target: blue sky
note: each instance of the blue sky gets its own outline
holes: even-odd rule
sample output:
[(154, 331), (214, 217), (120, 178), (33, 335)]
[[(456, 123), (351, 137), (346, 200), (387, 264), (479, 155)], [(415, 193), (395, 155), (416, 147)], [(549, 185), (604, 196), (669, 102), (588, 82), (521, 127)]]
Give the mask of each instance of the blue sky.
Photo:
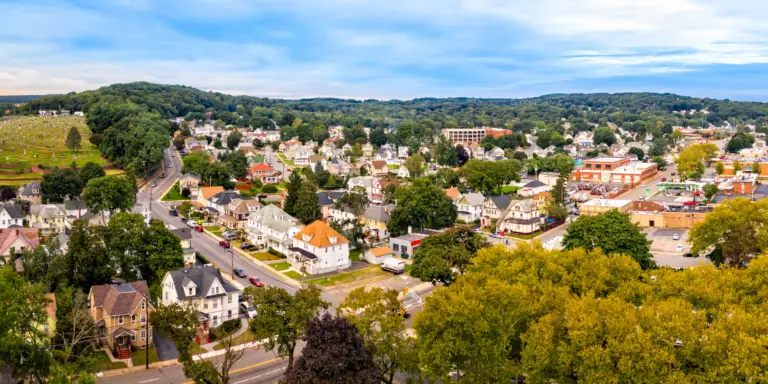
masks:
[(550, 93), (647, 91), (744, 100), (768, 100), (768, 23), (764, 22), (768, 2), (755, 0), (361, 0), (140, 0), (0, 1), (0, 94), (58, 93), (91, 89), (117, 82), (145, 81), (188, 85), (207, 90), (280, 98), (323, 97), (406, 99), (417, 97), (527, 97)]

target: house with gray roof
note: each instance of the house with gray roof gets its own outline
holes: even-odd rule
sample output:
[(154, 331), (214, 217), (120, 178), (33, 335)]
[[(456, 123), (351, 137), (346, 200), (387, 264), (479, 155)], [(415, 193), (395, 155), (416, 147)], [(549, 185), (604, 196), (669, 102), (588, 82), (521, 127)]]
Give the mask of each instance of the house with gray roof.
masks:
[(30, 206), (30, 211), (28, 217), (29, 227), (38, 229), (43, 236), (61, 233), (66, 227), (66, 212), (60, 207), (54, 204), (34, 205), (34, 204)]
[(18, 196), (20, 200), (28, 201), (32, 204), (42, 204), (41, 193), (41, 189), (39, 181), (34, 180), (20, 188)]
[(249, 241), (258, 247), (271, 248), (279, 252), (284, 253), (293, 245), (293, 236), (300, 231), (297, 219), (289, 215), (276, 205), (270, 204), (250, 215), (248, 219), (248, 223), (247, 232)]
[(511, 202), (497, 223), (496, 230), (500, 233), (513, 233), (528, 234), (540, 230), (541, 220), (539, 216), (539, 209), (536, 203), (531, 199), (524, 200), (516, 200)]
[(388, 239), (390, 235), (387, 228), (387, 224), (390, 219), (390, 214), (395, 208), (394, 204), (381, 205), (377, 204), (371, 204), (365, 211), (361, 220), (365, 231), (369, 232), (371, 237), (380, 240)]
[(455, 203), (458, 209), (458, 219), (462, 220), (466, 223), (472, 223), (478, 220), (482, 217), (483, 209), (485, 198), (482, 194), (475, 192), (462, 195)]
[(24, 217), (20, 205), (0, 205), (0, 229), (11, 228), (19, 228), (23, 227), (23, 221)]
[(509, 205), (511, 200), (510, 196), (506, 195), (501, 195), (497, 196), (487, 196), (483, 205), (483, 215), (481, 219), (481, 225), (484, 227), (492, 226), (501, 216), (505, 211)]
[(162, 296), (160, 300), (163, 305), (179, 304), (185, 307), (195, 309), (198, 314), (198, 319), (203, 326), (204, 330), (221, 325), (225, 321), (238, 318), (238, 310), (240, 289), (225, 279), (217, 268), (209, 265), (197, 268), (188, 268), (167, 272), (162, 281)]
[(323, 215), (322, 219), (326, 219), (331, 215), (331, 210), (334, 206), (336, 201), (343, 196), (343, 192), (337, 191), (321, 191), (317, 193), (319, 206)]

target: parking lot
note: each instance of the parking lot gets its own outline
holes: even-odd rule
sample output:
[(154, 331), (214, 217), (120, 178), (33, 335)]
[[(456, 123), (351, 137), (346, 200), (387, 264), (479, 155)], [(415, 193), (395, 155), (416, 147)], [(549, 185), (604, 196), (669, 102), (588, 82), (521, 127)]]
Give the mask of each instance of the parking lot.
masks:
[[(651, 252), (658, 252), (674, 254), (683, 254), (688, 252), (689, 248), (689, 244), (687, 244), (688, 236), (688, 230), (683, 229), (649, 228), (644, 228), (643, 231), (647, 234), (648, 239), (652, 241), (651, 248)], [(680, 238), (675, 239), (676, 235)]]

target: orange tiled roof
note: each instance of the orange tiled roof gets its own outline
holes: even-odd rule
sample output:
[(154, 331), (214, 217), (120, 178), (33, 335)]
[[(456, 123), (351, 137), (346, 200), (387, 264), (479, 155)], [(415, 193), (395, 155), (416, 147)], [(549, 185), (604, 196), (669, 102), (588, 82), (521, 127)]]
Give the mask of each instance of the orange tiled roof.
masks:
[(380, 246), (382, 247), (373, 248), (369, 249), (374, 257), (378, 257), (393, 253), (389, 246)]
[(455, 200), (459, 197), (460, 193), (460, 192), (457, 188), (453, 187), (445, 190), (445, 194), (450, 198), (453, 200)]
[(199, 192), (202, 196), (203, 198), (208, 199), (216, 194), (224, 191), (224, 188), (220, 186), (215, 186), (211, 187), (202, 187)]
[[(318, 220), (309, 225), (304, 228), (294, 236), (294, 239), (306, 242), (316, 247), (325, 247), (347, 243), (349, 242), (348, 240), (324, 222)], [(333, 236), (337, 238), (336, 244), (332, 244), (330, 240)], [(309, 236), (311, 237), (309, 241), (304, 241), (304, 236)]]

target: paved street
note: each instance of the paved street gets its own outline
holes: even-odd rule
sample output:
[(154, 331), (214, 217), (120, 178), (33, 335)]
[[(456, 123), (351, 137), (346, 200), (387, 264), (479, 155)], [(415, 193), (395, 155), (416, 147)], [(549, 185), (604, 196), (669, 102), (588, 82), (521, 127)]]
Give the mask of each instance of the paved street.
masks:
[(657, 185), (660, 183), (662, 178), (670, 179), (671, 173), (676, 172), (676, 167), (673, 163), (667, 166), (665, 171), (660, 172), (652, 179), (644, 182), (645, 187), (640, 187), (639, 185), (636, 189), (631, 190), (617, 198), (623, 200), (639, 200), (641, 195), (644, 195), (646, 189), (650, 189), (650, 193), (655, 193), (658, 189)]

